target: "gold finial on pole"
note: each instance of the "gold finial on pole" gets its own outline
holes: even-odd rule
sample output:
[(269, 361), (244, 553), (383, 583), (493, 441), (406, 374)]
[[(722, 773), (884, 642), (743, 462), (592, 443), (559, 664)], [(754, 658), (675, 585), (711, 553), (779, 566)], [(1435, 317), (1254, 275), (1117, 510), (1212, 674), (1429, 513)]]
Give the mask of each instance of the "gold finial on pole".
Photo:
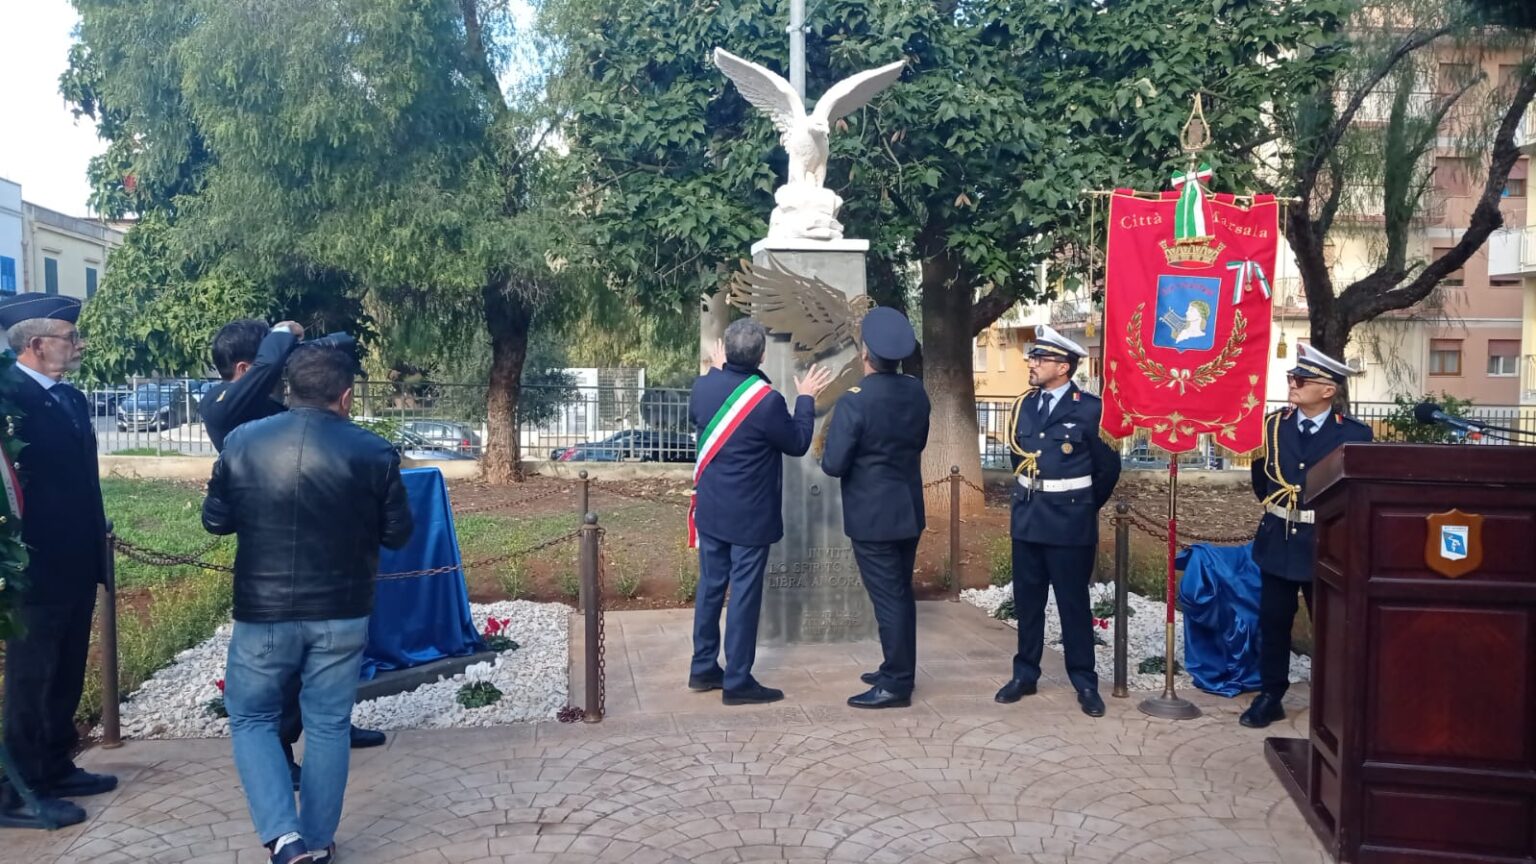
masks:
[(1203, 102), (1202, 95), (1197, 92), (1194, 97), (1192, 109), (1188, 118), (1180, 133), (1180, 141), (1181, 147), (1193, 159), (1210, 144), (1210, 130), (1203, 114)]

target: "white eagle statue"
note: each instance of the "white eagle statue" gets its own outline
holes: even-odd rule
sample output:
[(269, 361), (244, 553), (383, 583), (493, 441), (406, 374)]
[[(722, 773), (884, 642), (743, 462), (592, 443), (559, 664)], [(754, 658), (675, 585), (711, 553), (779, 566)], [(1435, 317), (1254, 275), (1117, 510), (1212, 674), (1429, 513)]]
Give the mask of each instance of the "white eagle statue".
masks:
[(834, 220), (842, 199), (823, 187), (828, 157), (828, 138), (832, 123), (864, 105), (898, 79), (905, 65), (904, 60), (853, 75), (834, 84), (817, 102), (814, 110), (807, 115), (803, 100), (787, 80), (768, 69), (716, 47), (713, 60), (750, 104), (766, 113), (780, 134), (780, 140), (788, 156), (788, 183), (775, 192), (777, 205), (770, 223), (769, 238), (840, 239), (842, 227)]

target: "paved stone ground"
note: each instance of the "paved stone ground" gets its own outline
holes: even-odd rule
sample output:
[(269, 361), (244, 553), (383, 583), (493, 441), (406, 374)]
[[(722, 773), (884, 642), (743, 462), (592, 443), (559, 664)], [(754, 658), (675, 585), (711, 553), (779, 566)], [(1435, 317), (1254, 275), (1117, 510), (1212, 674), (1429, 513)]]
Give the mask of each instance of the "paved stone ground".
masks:
[[(865, 862), (1322, 862), (1329, 861), (1261, 755), (1264, 734), (1305, 735), (1305, 689), (1292, 697), (1292, 719), (1262, 734), (1236, 725), (1245, 702), (1187, 693), (1206, 710), (1202, 719), (1177, 723), (1151, 719), (1136, 711), (1138, 698), (1112, 699), (1105, 669), (1106, 718), (1095, 720), (1080, 714), (1055, 654), (1041, 693), (1013, 706), (996, 706), (990, 696), (1006, 675), (1015, 632), (965, 604), (921, 603), (918, 698), (911, 709), (862, 713), (841, 704), (879, 654), (873, 645), (799, 647), (761, 653), (759, 678), (790, 693), (778, 706), (724, 708), (715, 695), (685, 691), (689, 615), (675, 610), (613, 614), (608, 620), (608, 718), (602, 723), (394, 733), (387, 748), (356, 752), (338, 856), (349, 864), (600, 862), (854, 861)], [(115, 794), (85, 801), (91, 821), (53, 834), (0, 831), (0, 860), (7, 862), (262, 862), (225, 741), (130, 742), (119, 751), (91, 750), (82, 761), (92, 770), (117, 772), (124, 782)]]

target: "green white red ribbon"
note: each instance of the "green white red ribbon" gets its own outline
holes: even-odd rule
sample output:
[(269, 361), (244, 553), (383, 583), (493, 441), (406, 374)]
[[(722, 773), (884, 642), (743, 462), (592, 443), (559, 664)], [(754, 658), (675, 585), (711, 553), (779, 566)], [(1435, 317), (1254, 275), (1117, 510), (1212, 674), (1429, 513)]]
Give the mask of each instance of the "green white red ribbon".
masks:
[(1175, 172), (1172, 176), (1172, 184), (1180, 193), (1175, 212), (1175, 242), (1192, 242), (1208, 238), (1205, 214), (1205, 196), (1203, 186), (1213, 176), (1209, 164), (1203, 163), (1194, 172)]
[(1253, 260), (1228, 261), (1226, 267), (1230, 270), (1236, 271), (1236, 276), (1232, 298), (1234, 304), (1241, 302), (1245, 290), (1252, 290), (1248, 283), (1251, 279), (1256, 282), (1264, 298), (1269, 299), (1272, 293), (1270, 285), (1260, 263)]

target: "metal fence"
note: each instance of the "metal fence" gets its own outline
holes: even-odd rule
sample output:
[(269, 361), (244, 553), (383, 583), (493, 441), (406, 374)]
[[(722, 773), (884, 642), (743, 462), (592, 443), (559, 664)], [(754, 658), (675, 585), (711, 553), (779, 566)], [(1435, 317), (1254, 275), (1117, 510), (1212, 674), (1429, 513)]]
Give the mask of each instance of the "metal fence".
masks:
[[(688, 390), (632, 386), (524, 386), (519, 403), (519, 443), (525, 460), (690, 463), (695, 457), (695, 431), (688, 416)], [(353, 416), (396, 441), (406, 456), (422, 459), (475, 459), (481, 454), (486, 436), (485, 385), (429, 382), (359, 381), (354, 392)], [(215, 452), (203, 429), (198, 406), (214, 380), (187, 378), (134, 379), (118, 387), (87, 390), (101, 453), (123, 455), (211, 455)], [(1461, 439), (1451, 430), (1412, 423), (1411, 409), (1388, 403), (1355, 403), (1351, 412), (1372, 427), (1378, 441), (1453, 442)], [(978, 446), (984, 469), (1008, 469), (1007, 425), (1012, 398), (984, 396), (977, 398)], [(1470, 419), (1525, 432), (1515, 443), (1536, 444), (1536, 406), (1477, 406), (1467, 412)], [(1247, 468), (1249, 460), (1228, 454), (1205, 439), (1196, 451), (1178, 456), (1181, 469), (1212, 470)], [(1145, 433), (1138, 433), (1120, 445), (1126, 468), (1166, 469), (1167, 456), (1150, 448)], [(1508, 444), (1497, 433), (1469, 443), (1496, 445)]]

